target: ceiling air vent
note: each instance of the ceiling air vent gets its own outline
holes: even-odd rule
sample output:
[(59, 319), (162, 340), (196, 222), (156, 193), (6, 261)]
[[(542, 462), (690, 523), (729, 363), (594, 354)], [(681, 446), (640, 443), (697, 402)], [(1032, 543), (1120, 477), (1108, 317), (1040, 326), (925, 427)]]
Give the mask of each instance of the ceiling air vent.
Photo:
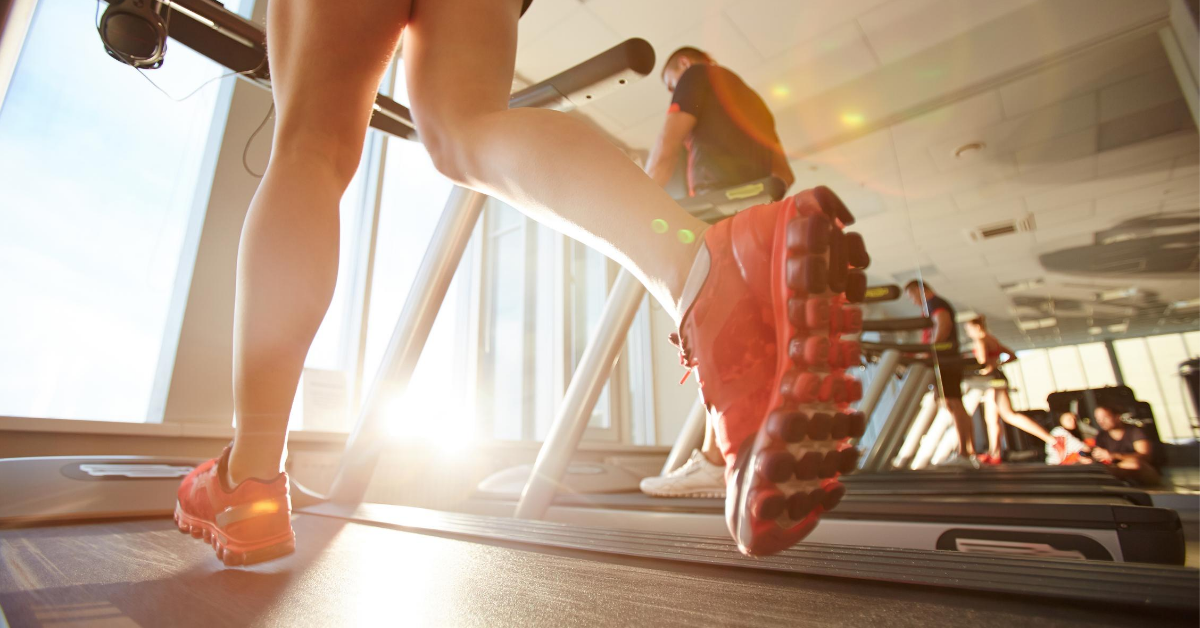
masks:
[(1035, 227), (1034, 216), (1030, 213), (1021, 218), (979, 227), (967, 232), (968, 237), (971, 241), (976, 242), (1018, 233), (1032, 231)]

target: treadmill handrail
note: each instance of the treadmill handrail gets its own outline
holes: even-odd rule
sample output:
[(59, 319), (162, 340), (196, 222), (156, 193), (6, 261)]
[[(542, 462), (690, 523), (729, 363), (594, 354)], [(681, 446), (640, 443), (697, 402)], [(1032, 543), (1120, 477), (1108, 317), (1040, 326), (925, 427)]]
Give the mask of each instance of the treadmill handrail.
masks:
[(888, 319), (864, 320), (863, 325), (863, 331), (912, 331), (933, 328), (933, 323), (932, 319), (924, 317), (917, 317), (915, 318)]
[(769, 176), (740, 185), (694, 196), (677, 199), (678, 204), (686, 210), (693, 213), (698, 210), (743, 199), (766, 196), (775, 201), (780, 199), (786, 192), (787, 186), (783, 180), (774, 176)]
[(902, 292), (900, 288), (892, 284), (877, 286), (871, 286), (867, 288), (864, 294), (864, 303), (868, 304), (886, 302), (898, 299)]
[[(168, 36), (263, 88), (270, 89), (270, 74), (265, 29), (211, 0), (163, 0), (171, 14)], [(511, 94), (509, 108), (530, 107), (569, 109), (592, 102), (600, 96), (650, 73), (655, 65), (654, 49), (645, 39), (631, 38), (550, 78)], [(378, 93), (369, 126), (402, 139), (417, 140), (415, 126), (409, 109), (388, 96)]]
[(863, 352), (881, 352), (892, 349), (905, 353), (937, 353), (939, 358), (946, 357), (962, 357), (959, 353), (950, 351), (954, 344), (948, 340), (935, 344), (913, 343), (861, 342)]
[[(653, 70), (655, 63), (655, 52), (650, 43), (640, 38), (631, 38), (583, 62), (538, 83), (513, 93), (509, 101), (509, 108), (534, 107), (552, 108), (564, 100), (574, 106), (585, 104), (629, 82), (628, 78), (622, 78), (622, 73), (631, 72), (638, 78), (646, 76)], [(614, 67), (624, 68), (619, 72), (612, 72)]]

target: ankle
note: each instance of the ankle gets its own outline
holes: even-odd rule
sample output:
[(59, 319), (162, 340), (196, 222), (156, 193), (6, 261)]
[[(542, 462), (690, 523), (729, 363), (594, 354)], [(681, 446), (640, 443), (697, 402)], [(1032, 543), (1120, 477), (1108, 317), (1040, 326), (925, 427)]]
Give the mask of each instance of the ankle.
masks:
[(724, 458), (719, 450), (705, 450), (701, 452), (707, 461), (716, 466), (724, 466), (725, 464)]
[(270, 481), (280, 474), (280, 463), (267, 460), (257, 460), (253, 458), (247, 460), (236, 455), (236, 448), (230, 455), (222, 480), (229, 489), (233, 489), (249, 479), (256, 479)]

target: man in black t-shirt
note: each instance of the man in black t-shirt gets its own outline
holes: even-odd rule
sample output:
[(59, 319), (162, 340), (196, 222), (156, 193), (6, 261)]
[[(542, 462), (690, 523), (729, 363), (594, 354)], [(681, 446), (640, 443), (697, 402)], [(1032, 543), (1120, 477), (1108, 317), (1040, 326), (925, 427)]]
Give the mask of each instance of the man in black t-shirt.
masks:
[[(950, 303), (936, 294), (930, 285), (919, 280), (912, 280), (904, 288), (909, 297), (933, 322), (933, 327), (922, 330), (922, 344), (933, 345), (935, 353), (947, 357), (958, 357), (960, 350), (955, 310)], [(948, 464), (978, 467), (978, 462), (975, 457), (973, 430), (973, 422), (962, 403), (962, 368), (958, 366), (943, 366), (940, 359), (937, 363), (938, 375), (938, 395), (942, 404), (952, 415), (959, 439), (959, 455)]]
[(691, 196), (739, 185), (774, 175), (790, 187), (794, 179), (775, 129), (774, 118), (764, 101), (733, 72), (716, 64), (708, 53), (686, 46), (676, 51), (667, 59), (662, 76), (665, 85), (673, 95), (664, 126), (650, 154), (646, 170), (656, 182), (665, 187), (674, 172), (680, 151), (686, 147), (688, 192)]
[[(734, 73), (717, 65), (708, 54), (687, 46), (674, 52), (665, 63), (662, 76), (664, 84), (673, 95), (664, 126), (650, 154), (645, 171), (661, 186), (666, 187), (672, 178), (682, 149), (687, 148), (687, 183), (689, 196), (732, 187), (774, 175), (790, 187), (795, 180), (776, 133), (774, 118), (762, 99)], [(724, 462), (711, 421), (706, 427), (703, 445), (679, 468), (662, 476), (645, 478), (640, 486), (647, 494), (663, 497), (725, 497)]]
[(1122, 422), (1114, 409), (1103, 405), (1095, 407), (1094, 418), (1101, 431), (1096, 437), (1095, 447), (1091, 451), (1092, 460), (1111, 466), (1110, 471), (1118, 477), (1144, 485), (1156, 485), (1160, 480), (1160, 474), (1153, 464), (1153, 444), (1141, 428)]

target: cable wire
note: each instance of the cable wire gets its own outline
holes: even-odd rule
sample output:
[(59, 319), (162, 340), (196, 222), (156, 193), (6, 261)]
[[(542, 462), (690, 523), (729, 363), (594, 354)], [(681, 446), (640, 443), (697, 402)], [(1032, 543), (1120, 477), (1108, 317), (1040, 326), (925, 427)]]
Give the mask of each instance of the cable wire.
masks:
[(265, 170), (261, 173), (257, 173), (252, 170), (248, 163), (248, 152), (251, 145), (256, 136), (260, 133), (272, 116), (275, 106), (273, 101), (266, 115), (255, 130), (248, 139), (242, 153), (242, 164), (247, 173), (256, 178), (261, 179), (265, 174)]

